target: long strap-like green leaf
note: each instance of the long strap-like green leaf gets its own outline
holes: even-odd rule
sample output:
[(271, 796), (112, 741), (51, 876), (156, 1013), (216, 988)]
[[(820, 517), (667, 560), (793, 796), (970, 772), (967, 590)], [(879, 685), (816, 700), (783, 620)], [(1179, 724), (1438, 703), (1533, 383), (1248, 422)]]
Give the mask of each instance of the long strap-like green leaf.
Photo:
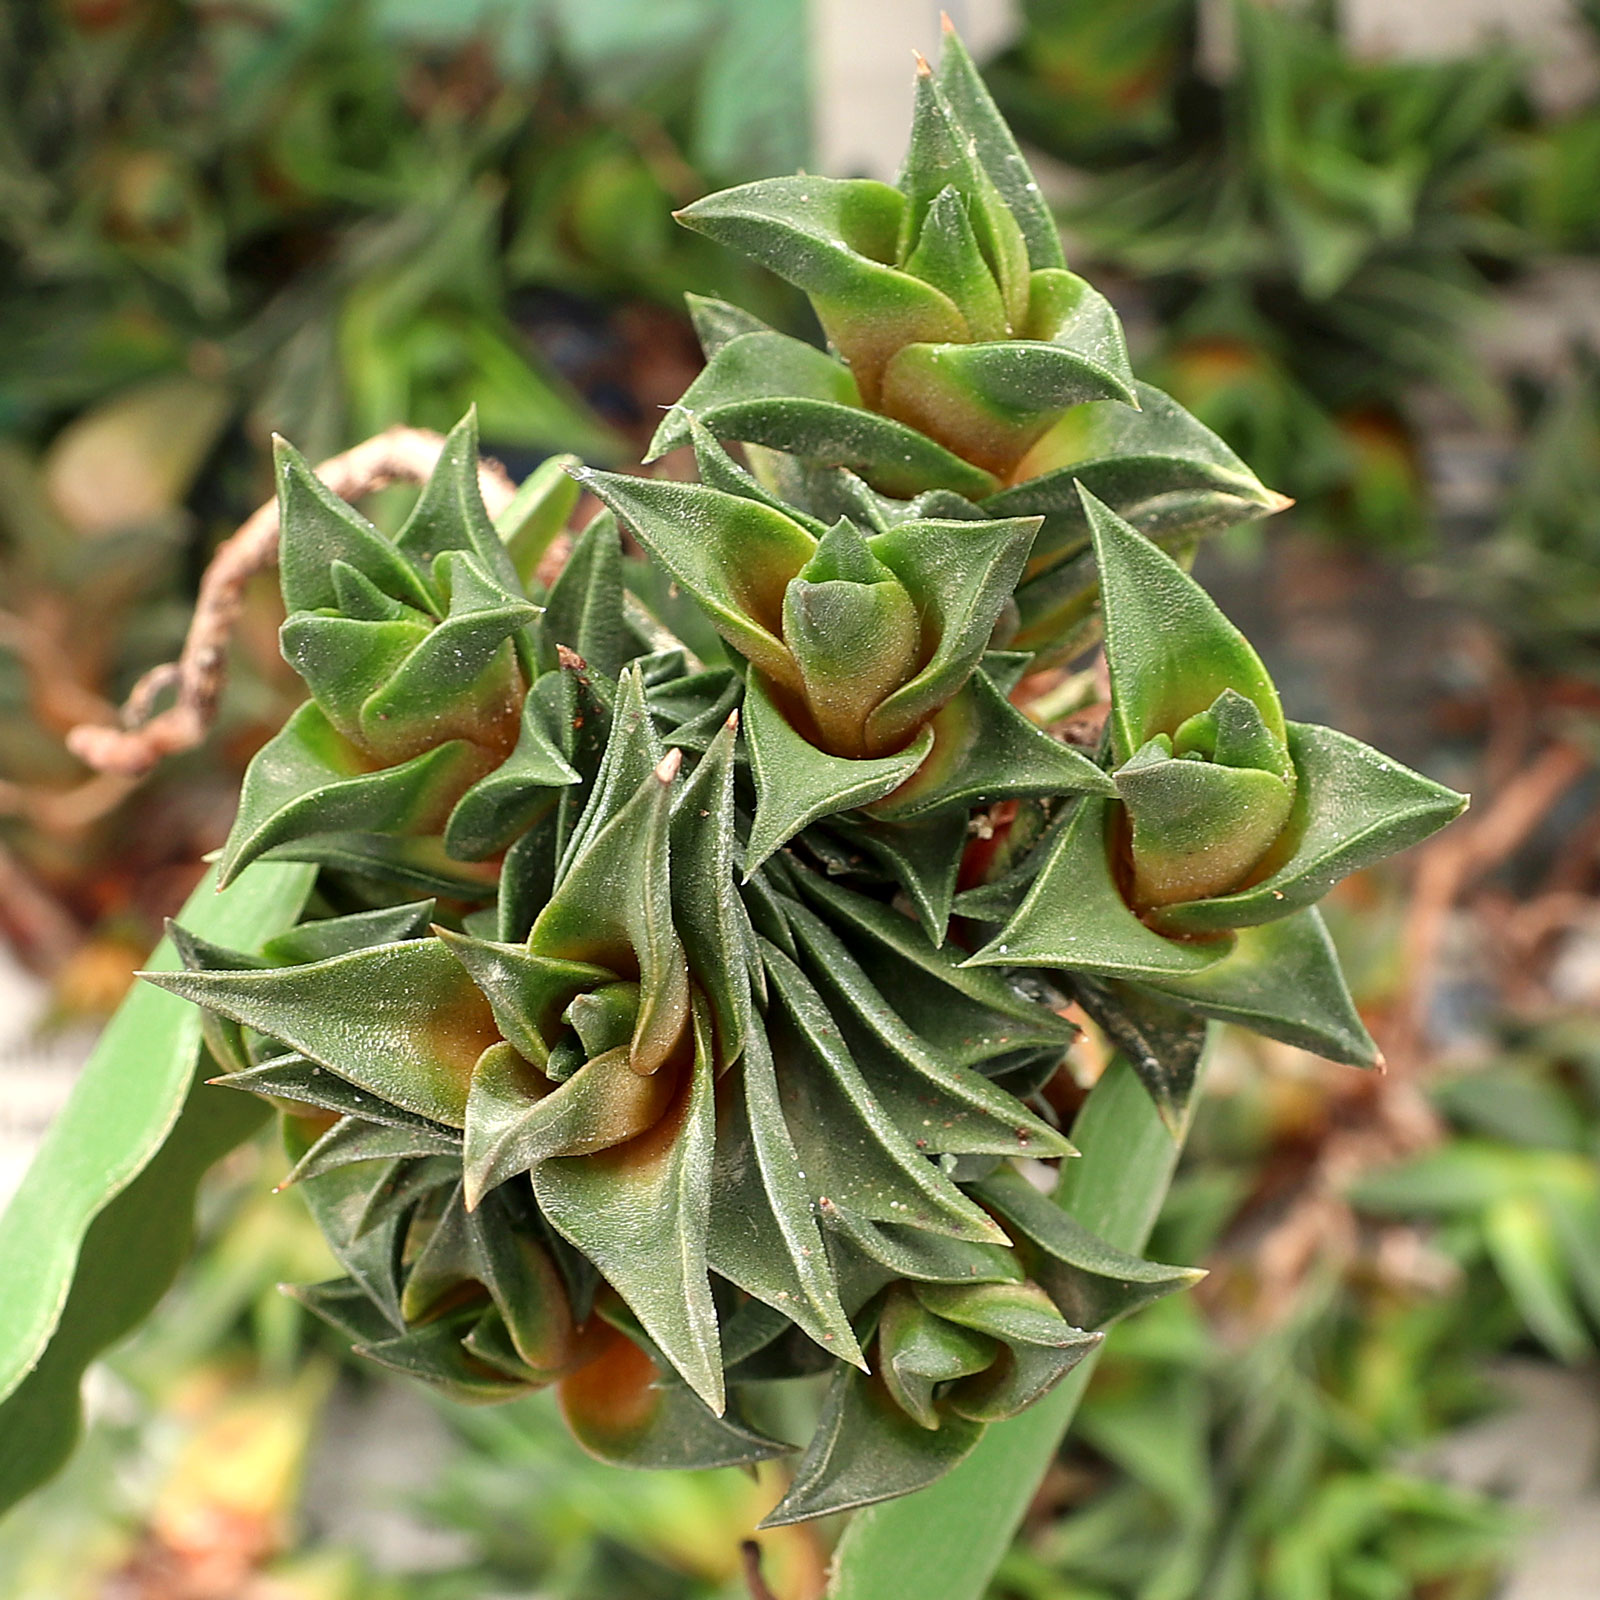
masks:
[[(205, 1169), (259, 1125), (266, 1111), (249, 1097), (208, 1088), (195, 1080), (202, 1052), (198, 1009), (148, 984), (137, 984), (111, 1020), (0, 1222), (0, 1512), (49, 1477), (70, 1455), (80, 1426), (79, 1384), (88, 1362), (138, 1324), (169, 1286), (188, 1251), (196, 1186)], [(209, 872), (180, 915), (184, 926), (217, 943), (250, 949), (293, 924), (309, 892), (316, 868), (299, 864), (259, 862), (219, 895)], [(170, 943), (164, 940), (150, 960), (155, 969), (177, 965)]]
[[(990, 1427), (975, 1452), (946, 1478), (914, 1495), (863, 1509), (849, 1523), (836, 1552), (827, 1600), (885, 1600), (891, 1596), (915, 1596), (917, 1600), (979, 1600), (1015, 1532), (1086, 1387), (1094, 1363), (1092, 1359), (1077, 1367), (1055, 1391), (1018, 1417)], [(1129, 1066), (1118, 1058), (1094, 1088), (1072, 1131), (1082, 1156), (1065, 1164), (1058, 1198), (1079, 1222), (1112, 1244), (1130, 1251), (1142, 1250), (1166, 1194), (1183, 1142), (1166, 1128)]]

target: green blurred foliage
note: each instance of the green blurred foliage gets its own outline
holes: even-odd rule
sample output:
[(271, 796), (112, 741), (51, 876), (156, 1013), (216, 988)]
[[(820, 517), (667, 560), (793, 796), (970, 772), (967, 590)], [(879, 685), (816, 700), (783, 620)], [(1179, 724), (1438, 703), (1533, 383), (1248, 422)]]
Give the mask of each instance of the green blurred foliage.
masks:
[[(1429, 535), (1429, 496), (1405, 391), (1419, 382), (1447, 390), (1486, 420), (1506, 414), (1505, 397), (1474, 355), (1467, 336), (1490, 304), (1491, 287), (1564, 229), (1574, 242), (1587, 221), (1584, 158), (1593, 112), (1552, 128), (1539, 125), (1524, 88), (1526, 62), (1500, 46), (1455, 61), (1357, 59), (1342, 42), (1331, 6), (1282, 7), (1241, 0), (1232, 11), (1238, 59), (1226, 76), (1210, 74), (1196, 52), (1196, 5), (1153, 0), (1108, 9), (1090, 0), (1035, 0), (1022, 42), (997, 64), (997, 87), (1033, 139), (1070, 164), (1096, 170), (1063, 211), (1079, 254), (1147, 282), (1158, 333), (1145, 370), (1244, 454), (1271, 484), (1301, 501), (1297, 519), (1343, 539), (1414, 551)], [(1118, 92), (1068, 101), (1052, 88), (1071, 79), (1116, 86)], [(1057, 57), (1074, 63), (1063, 79)]]
[[(1501, 1505), (1401, 1465), (1444, 1432), (1493, 1408), (1497, 1399), (1486, 1369), (1496, 1356), (1539, 1349), (1566, 1363), (1591, 1360), (1600, 1326), (1600, 1031), (1588, 1016), (1507, 1027), (1502, 1047), (1487, 1063), (1441, 1077), (1432, 1095), (1448, 1126), (1446, 1141), (1418, 1156), (1365, 1174), (1349, 1191), (1369, 1243), (1348, 1265), (1314, 1264), (1287, 1313), (1262, 1326), (1252, 1245), (1288, 1175), (1316, 1149), (1318, 1123), (1338, 1121), (1327, 1076), (1283, 1084), (1230, 1043), (1220, 1091), (1208, 1095), (1152, 1247), (1164, 1259), (1205, 1260), (1215, 1273), (1200, 1295), (1167, 1302), (1114, 1331), (1054, 1480), (996, 1583), (993, 1600), (1344, 1600), (1423, 1595), (1469, 1600), (1492, 1594), (1526, 1521)], [(1378, 1269), (1373, 1228), (1399, 1223), (1421, 1226), (1434, 1282), (1407, 1284)]]
[(486, 443), (519, 468), (562, 449), (601, 463), (629, 458), (696, 361), (680, 298), (692, 283), (792, 324), (796, 300), (671, 220), (671, 211), (721, 183), (800, 165), (809, 135), (803, 0), (498, 0), (437, 6), (402, 0), (254, 0), (218, 7), (195, 0), (43, 0), (0, 8), (0, 781), (0, 833), (82, 924), (127, 914), (137, 944), (182, 894), (170, 885), (225, 829), (238, 767), (286, 715), (273, 597), (254, 594), (236, 641), (236, 667), (218, 736), (119, 804), (55, 804), (85, 776), (62, 742), (75, 722), (106, 721), (141, 672), (176, 655), (208, 550), (267, 495), (266, 441), (273, 430), (296, 437), (315, 461), (397, 422), (445, 429), (475, 403)]

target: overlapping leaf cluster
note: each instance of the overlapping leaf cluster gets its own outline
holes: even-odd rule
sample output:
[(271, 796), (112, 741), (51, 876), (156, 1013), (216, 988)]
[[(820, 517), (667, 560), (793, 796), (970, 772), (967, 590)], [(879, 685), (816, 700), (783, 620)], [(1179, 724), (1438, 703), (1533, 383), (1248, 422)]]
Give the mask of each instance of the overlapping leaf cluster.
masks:
[[(532, 491), (493, 526), (476, 496), (474, 425), (461, 425), (407, 524), (387, 539), (282, 451), (284, 648), (313, 697), (255, 761), (220, 869), (224, 879), (269, 854), (322, 866), (309, 919), (255, 956), (180, 937), (186, 971), (155, 980), (201, 1003), (223, 1081), (281, 1104), (302, 1188), (347, 1275), (301, 1294), (372, 1358), (478, 1400), (556, 1383), (574, 1433), (597, 1454), (643, 1466), (749, 1462), (785, 1449), (745, 1413), (744, 1398), (772, 1380), (831, 1373), (820, 1419), (774, 1522), (865, 1504), (930, 1482), (1072, 1368), (1110, 1320), (1194, 1277), (1114, 1250), (1079, 1227), (1030, 1180), (1072, 1149), (1037, 1091), (1062, 1067), (1076, 1001), (1129, 1056), (1166, 1113), (1181, 1112), (1209, 1016), (1230, 1017), (1353, 1063), (1375, 1058), (1312, 904), (1337, 879), (1447, 821), (1461, 799), (1331, 731), (1287, 723), (1259, 658), (1164, 549), (1272, 507), (1276, 498), (1172, 401), (1133, 382), (1110, 306), (1068, 271), (1021, 157), (953, 38), (937, 75), (922, 73), (911, 152), (899, 186), (802, 178), (756, 184), (698, 203), (684, 219), (764, 259), (810, 294), (833, 344), (825, 353), (702, 303), (710, 363), (658, 441), (693, 444), (699, 482), (583, 473), (602, 503), (548, 594), (531, 577), (556, 519)], [(1024, 674), (1081, 646), (1098, 585), (1111, 678), (1110, 731), (1098, 754), (1058, 739), (1013, 698)]]

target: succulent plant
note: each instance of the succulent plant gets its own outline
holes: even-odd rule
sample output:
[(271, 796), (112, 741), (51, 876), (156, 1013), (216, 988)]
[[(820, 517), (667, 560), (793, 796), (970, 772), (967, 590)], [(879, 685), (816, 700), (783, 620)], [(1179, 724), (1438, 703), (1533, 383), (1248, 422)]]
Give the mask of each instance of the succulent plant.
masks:
[[(817, 1428), (774, 1523), (862, 1505), (930, 1484), (1086, 1357), (1108, 1321), (1195, 1278), (1115, 1248), (1068, 1217), (1018, 1167), (1073, 1154), (1041, 1087), (1062, 1069), (1076, 1000), (1129, 1058), (1169, 1118), (1182, 1115), (1209, 1016), (1223, 1016), (1352, 1062), (1376, 1059), (1312, 904), (1335, 881), (1448, 821), (1462, 799), (1336, 733), (1287, 722), (1260, 659), (1162, 547), (1271, 508), (1276, 498), (1168, 400), (1133, 383), (1110, 306), (1066, 269), (1030, 176), (957, 41), (921, 75), (911, 153), (900, 187), (802, 178), (748, 186), (691, 207), (689, 223), (747, 247), (810, 292), (834, 347), (825, 353), (702, 305), (713, 357), (661, 440), (694, 445), (699, 483), (579, 472), (603, 503), (548, 593), (532, 578), (534, 507), (497, 529), (477, 498), (473, 423), (458, 428), (409, 520), (390, 538), (321, 488), (292, 450), (279, 457), (285, 652), (313, 696), (254, 762), (219, 872), (231, 879), (265, 856), (317, 864), (317, 889), (299, 926), (252, 952), (177, 933), (182, 968), (151, 980), (204, 1006), (221, 1082), (282, 1106), (301, 1188), (347, 1275), (300, 1295), (373, 1359), (475, 1400), (556, 1384), (575, 1435), (596, 1454), (641, 1466), (746, 1463), (786, 1450), (744, 1407), (752, 1384), (831, 1373)], [(1109, 732), (1099, 752), (1073, 747), (1029, 717), (1018, 680), (1079, 642), (1098, 587), (1111, 680)], [(1075, 573), (1071, 616), (1029, 600), (1063, 567)], [(1028, 479), (1026, 462), (1050, 439), (1067, 462)]]

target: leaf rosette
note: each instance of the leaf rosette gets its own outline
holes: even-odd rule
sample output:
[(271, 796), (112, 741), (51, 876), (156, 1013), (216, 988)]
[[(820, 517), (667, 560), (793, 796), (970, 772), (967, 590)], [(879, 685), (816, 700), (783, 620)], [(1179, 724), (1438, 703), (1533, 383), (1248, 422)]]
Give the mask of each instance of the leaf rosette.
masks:
[[(689, 441), (695, 420), (720, 437), (857, 475), (883, 496), (982, 505), (985, 517), (1044, 517), (1017, 600), (1024, 642), (1064, 654), (1087, 641), (1095, 589), (1075, 480), (1084, 481), (1148, 534), (1174, 547), (1285, 506), (1220, 439), (1165, 394), (1134, 379), (1119, 318), (1107, 300), (1065, 265), (1058, 233), (1032, 173), (959, 39), (947, 32), (937, 73), (919, 67), (910, 149), (896, 185), (802, 175), (764, 180), (703, 198), (677, 214), (680, 222), (757, 260), (807, 294), (832, 348), (823, 352), (723, 303), (690, 299), (708, 364), (658, 430), (649, 459)], [(776, 487), (785, 471), (778, 462), (757, 464)]]
[[(1332, 729), (1286, 721), (1274, 684), (1254, 649), (1188, 574), (1114, 512), (1083, 491), (1100, 577), (1111, 699), (1106, 743), (1114, 794), (1084, 798), (1036, 855), (1030, 887), (974, 962), (1056, 967), (1087, 979), (1090, 1011), (1123, 986), (1180, 1011), (1232, 1020), (1343, 1062), (1372, 1066), (1378, 1054), (1352, 1003), (1315, 903), (1339, 880), (1423, 839), (1461, 813), (1466, 798)], [(964, 908), (982, 915), (985, 896), (976, 896)]]
[[(288, 617), (280, 633), (284, 657), (305, 680), (312, 696), (251, 763), (218, 872), (227, 883), (251, 861), (274, 851), (304, 859), (350, 857), (365, 843), (424, 883), (430, 867), (451, 881), (448, 859), (480, 860), (508, 842), (494, 787), (479, 788), (494, 772), (528, 796), (578, 780), (560, 751), (559, 716), (547, 693), (528, 694), (539, 668), (531, 627), (542, 609), (527, 599), (508, 551), (486, 514), (477, 488), (476, 426), (470, 415), (452, 434), (413, 511), (392, 541), (322, 484), (291, 445), (277, 445), (281, 582)], [(421, 844), (442, 838), (443, 854)]]
[(583, 479), (667, 569), (747, 665), (744, 723), (758, 801), (746, 863), (752, 869), (806, 826), (841, 812), (869, 808), (873, 818), (900, 823), (966, 810), (985, 800), (1109, 787), (1095, 765), (1027, 720), (980, 668), (1022, 570), (1038, 519), (960, 520), (916, 519), (871, 533), (843, 514), (830, 525), (778, 505), (702, 434), (702, 458), (721, 487), (589, 472)]

